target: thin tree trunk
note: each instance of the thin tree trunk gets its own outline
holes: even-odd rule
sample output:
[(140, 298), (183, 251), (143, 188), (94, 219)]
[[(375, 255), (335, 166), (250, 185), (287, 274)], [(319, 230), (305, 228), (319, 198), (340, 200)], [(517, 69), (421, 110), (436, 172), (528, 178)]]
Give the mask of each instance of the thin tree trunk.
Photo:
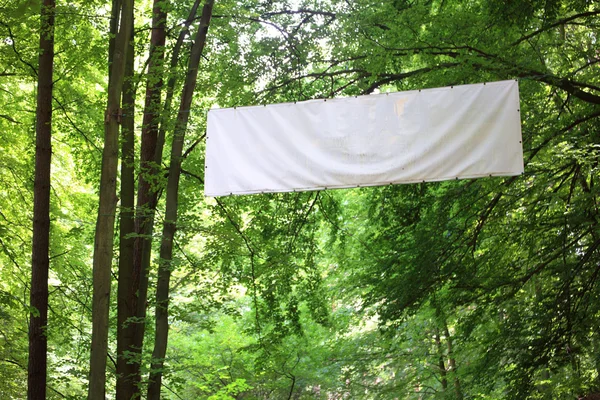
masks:
[(155, 321), (156, 325), (155, 336), (155, 344), (152, 356), (152, 364), (149, 377), (148, 400), (158, 400), (160, 396), (161, 383), (168, 338), (168, 320), (169, 286), (172, 265), (173, 241), (176, 228), (178, 205), (178, 190), (181, 168), (183, 145), (188, 123), (192, 99), (196, 84), (199, 64), (205, 44), (212, 13), (213, 0), (207, 0), (203, 8), (200, 24), (190, 56), (177, 119), (174, 132), (167, 188), (166, 207), (161, 246), (160, 251), (159, 272), (156, 292)]
[(444, 353), (443, 348), (440, 337), (439, 330), (436, 326), (434, 338), (435, 340), (438, 353), (438, 367), (440, 372), (442, 388), (445, 393), (447, 389), (447, 372), (444, 360)]
[[(158, 199), (159, 188), (148, 185), (149, 193), (145, 207), (143, 228), (136, 229), (145, 240), (138, 240), (134, 257), (134, 263), (140, 263), (136, 269), (139, 273), (139, 283), (136, 284), (139, 295), (134, 298), (135, 315), (138, 322), (134, 326), (133, 352), (140, 360), (144, 337), (148, 281), (148, 273), (151, 259), (152, 239), (154, 227), (154, 215)], [(196, 0), (173, 49), (170, 64), (170, 75), (167, 85), (165, 102), (160, 120), (160, 129), (157, 136), (153, 162), (157, 168), (161, 163), (165, 138), (166, 124), (164, 120), (170, 113), (176, 78), (175, 72), (179, 59), (179, 54), (189, 27), (195, 18), (200, 0)], [(136, 362), (133, 366), (133, 381), (139, 397), (139, 383), (141, 379), (140, 364)], [(158, 177), (159, 170), (154, 169), (154, 178)], [(152, 167), (152, 163), (148, 159), (147, 163)], [(147, 96), (148, 99), (156, 96)]]
[[(145, 325), (148, 282), (148, 271), (150, 263), (150, 253), (152, 244), (153, 222), (153, 214), (156, 203), (156, 198), (158, 170), (155, 161), (156, 148), (161, 105), (161, 93), (163, 84), (165, 43), (166, 37), (166, 22), (167, 16), (165, 2), (161, 0), (154, 0), (153, 8), (152, 29), (143, 122), (140, 161), (140, 171), (138, 185), (135, 229), (138, 234), (135, 239), (132, 261), (132, 289), (130, 294), (133, 307), (131, 317), (135, 317), (135, 322), (133, 328), (133, 340), (128, 351), (136, 355), (132, 361), (132, 376), (124, 382), (127, 393), (134, 393), (134, 398), (141, 397), (140, 389), (141, 375), (140, 371)], [(131, 396), (121, 398), (129, 400)]]
[(33, 229), (32, 246), (32, 275), (30, 297), (30, 305), (35, 311), (30, 313), (28, 371), (28, 383), (27, 396), (29, 400), (46, 398), (47, 351), (48, 279), (49, 270), (50, 202), (51, 138), (54, 44), (54, 30), (55, 0), (44, 0), (41, 7), (40, 48), (38, 75), (38, 85), (36, 119), (36, 145), (34, 191)]
[(135, 392), (127, 390), (128, 386), (126, 381), (132, 377), (133, 371), (129, 353), (133, 341), (134, 325), (129, 319), (134, 315), (134, 305), (132, 301), (132, 267), (134, 236), (134, 211), (135, 183), (134, 169), (135, 139), (134, 133), (135, 125), (134, 113), (135, 109), (134, 63), (135, 55), (132, 37), (131, 36), (127, 57), (123, 91), (123, 116), (121, 152), (122, 156), (121, 169), (121, 190), (120, 232), (119, 263), (117, 302), (117, 360), (116, 371), (117, 375), (116, 388), (116, 399), (130, 400)]
[[(165, 136), (168, 123), (166, 122), (169, 118), (176, 79), (176, 75), (174, 72), (177, 68), (181, 46), (182, 46), (186, 35), (189, 31), (189, 26), (194, 20), (200, 0), (196, 0), (189, 15), (187, 20), (184, 24), (185, 28), (181, 31), (177, 41), (173, 49), (170, 65), (170, 77), (167, 84), (165, 100), (161, 117), (160, 130), (159, 128), (154, 157), (154, 165), (158, 167), (162, 160), (163, 151), (165, 140)], [(141, 257), (141, 266), (140, 270), (143, 272), (144, 286), (146, 290), (144, 293), (143, 302), (140, 306), (137, 314), (145, 318), (146, 312), (147, 287), (148, 283), (147, 276), (151, 260), (152, 238), (154, 226), (154, 217), (160, 189), (154, 188), (151, 190), (147, 207), (148, 213), (146, 217), (144, 236), (149, 239), (142, 242)], [(142, 340), (144, 335), (145, 325), (140, 325), (140, 329), (137, 332), (139, 336), (139, 344), (143, 344)], [(160, 173), (157, 169), (156, 174)]]
[[(544, 303), (543, 302), (543, 293), (541, 283), (538, 275), (532, 278), (534, 291), (535, 301), (540, 304)], [(538, 390), (546, 396), (546, 398), (551, 395), (551, 387), (547, 382), (542, 384), (538, 385)], [(550, 371), (547, 365), (542, 366), (541, 379), (546, 382), (550, 380)]]
[(117, 199), (116, 194), (117, 169), (119, 148), (118, 141), (120, 117), (120, 107), (126, 58), (132, 27), (132, 14), (133, 0), (123, 0), (120, 29), (116, 39), (112, 61), (110, 81), (108, 91), (107, 109), (105, 115), (105, 141), (102, 159), (98, 214), (95, 237), (93, 265), (92, 332), (90, 366), (90, 377), (88, 391), (88, 400), (105, 400), (106, 365), (108, 348), (108, 325), (111, 278), (111, 270), (113, 255), (114, 224)]
[(115, 49), (116, 38), (120, 21), (120, 12), (122, 4), (122, 0), (112, 0), (111, 15), (109, 25), (109, 38), (108, 61), (108, 68), (109, 86), (110, 84), (110, 79), (112, 75), (112, 66)]
[(165, 100), (163, 108), (163, 114), (164, 118), (161, 118), (161, 124), (157, 140), (157, 146), (155, 156), (155, 163), (160, 165), (165, 139), (165, 135), (168, 123), (166, 122), (169, 118), (171, 111), (171, 107), (176, 81), (177, 74), (175, 72), (177, 68), (179, 60), (179, 54), (185, 38), (189, 33), (189, 27), (194, 20), (201, 0), (195, 0), (183, 28), (180, 32), (176, 43), (171, 54), (170, 69), (170, 76), (167, 83)]
[(446, 337), (448, 352), (449, 371), (451, 372), (453, 378), (455, 393), (457, 399), (462, 399), (463, 397), (459, 379), (457, 373), (457, 369), (456, 362), (453, 356), (453, 346), (448, 327), (445, 319), (443, 322), (444, 326), (444, 330)]

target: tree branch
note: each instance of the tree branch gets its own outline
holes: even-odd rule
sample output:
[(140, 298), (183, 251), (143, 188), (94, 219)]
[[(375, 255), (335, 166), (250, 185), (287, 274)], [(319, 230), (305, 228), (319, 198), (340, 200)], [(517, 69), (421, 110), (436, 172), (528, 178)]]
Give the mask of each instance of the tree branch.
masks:
[(70, 117), (66, 108), (54, 95), (53, 99), (55, 103), (59, 106), (59, 108), (63, 113), (63, 114), (69, 123), (72, 127), (74, 129), (84, 138), (87, 143), (91, 145), (94, 149), (100, 153), (101, 153), (101, 149), (80, 129), (78, 127), (75, 123)]
[(279, 15), (285, 15), (304, 14), (319, 15), (328, 16), (336, 19), (336, 13), (332, 12), (307, 9), (302, 8), (297, 10), (285, 10), (269, 12), (261, 14), (262, 18), (274, 16)]
[(7, 29), (11, 43), (10, 43), (13, 50), (19, 61), (20, 61), (31, 69), (34, 77), (37, 77), (38, 73), (36, 68), (29, 62), (23, 59), (19, 51), (17, 50), (16, 45), (16, 40), (11, 29), (9, 25), (1, 21), (0, 20), (0, 25), (4, 26)]
[(587, 12), (573, 15), (557, 21), (551, 24), (541, 28), (529, 34), (522, 37), (516, 41), (509, 46), (515, 46), (527, 40), (548, 30), (553, 28), (567, 23), (573, 20), (586, 17), (593, 16), (600, 14), (600, 11), (591, 11)]
[(17, 121), (8, 115), (4, 114), (0, 114), (0, 118), (3, 118), (15, 124), (21, 124), (21, 122)]
[(363, 91), (363, 94), (368, 94), (372, 93), (375, 89), (382, 85), (407, 78), (413, 76), (429, 72), (440, 69), (449, 68), (455, 67), (460, 65), (460, 63), (443, 63), (433, 67), (427, 67), (403, 73), (396, 74), (384, 75), (377, 81), (371, 84), (368, 88)]

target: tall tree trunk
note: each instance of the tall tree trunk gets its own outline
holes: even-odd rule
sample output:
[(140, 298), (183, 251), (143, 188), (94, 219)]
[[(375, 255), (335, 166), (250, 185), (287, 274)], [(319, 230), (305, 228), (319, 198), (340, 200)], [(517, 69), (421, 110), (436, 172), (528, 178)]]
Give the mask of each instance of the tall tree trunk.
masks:
[(438, 367), (440, 372), (442, 388), (445, 393), (447, 389), (447, 372), (444, 360), (444, 353), (439, 331), (439, 327), (435, 327), (435, 332), (434, 337), (438, 353)]
[[(144, 338), (148, 281), (148, 272), (151, 260), (152, 238), (154, 226), (154, 214), (158, 199), (159, 190), (156, 186), (146, 185), (149, 192), (142, 216), (144, 220), (142, 229), (139, 222), (137, 230), (145, 240), (138, 240), (135, 247), (136, 251), (133, 259), (134, 265), (140, 265), (135, 268), (139, 273), (136, 289), (140, 295), (134, 297), (135, 316), (138, 323), (134, 324), (134, 335), (132, 347), (137, 359), (141, 359), (141, 351)], [(165, 100), (160, 117), (160, 128), (157, 136), (153, 160), (154, 164), (149, 160), (145, 161), (154, 175), (146, 175), (155, 180), (160, 172), (158, 167), (161, 163), (165, 138), (165, 126), (164, 119), (168, 119), (176, 81), (176, 74), (172, 73), (177, 69), (180, 51), (189, 27), (194, 20), (200, 1), (196, 0), (173, 49), (171, 58), (170, 67), (171, 73), (167, 85)], [(139, 386), (141, 380), (140, 363), (134, 363), (132, 372), (134, 388), (140, 397)], [(159, 101), (160, 85), (155, 89), (156, 95), (147, 95), (146, 99), (155, 99)], [(146, 149), (146, 157), (150, 157), (150, 152)]]
[(112, 75), (112, 66), (115, 49), (116, 38), (118, 31), (120, 21), (120, 17), (122, 2), (122, 0), (112, 0), (111, 13), (109, 25), (109, 35), (108, 64), (108, 68), (109, 86), (110, 84), (110, 79)]
[(92, 332), (90, 366), (90, 377), (88, 391), (88, 400), (104, 400), (105, 396), (106, 366), (108, 346), (108, 332), (109, 306), (111, 279), (111, 270), (113, 254), (114, 224), (117, 199), (116, 194), (116, 186), (119, 145), (118, 141), (120, 117), (120, 106), (126, 58), (132, 27), (132, 14), (133, 0), (123, 0), (121, 14), (120, 29), (116, 39), (112, 60), (111, 73), (108, 90), (107, 109), (105, 115), (105, 141), (102, 160), (98, 213), (95, 236), (93, 266)]
[(34, 310), (30, 315), (28, 370), (28, 385), (27, 396), (29, 400), (46, 398), (47, 352), (48, 278), (49, 271), (50, 201), (51, 135), (54, 46), (54, 30), (55, 0), (44, 0), (41, 7), (40, 45), (36, 118), (36, 141), (32, 251), (32, 272), (30, 298), (30, 305)]
[(171, 106), (174, 93), (175, 85), (177, 81), (177, 74), (173, 73), (177, 70), (179, 59), (179, 54), (185, 38), (189, 33), (189, 27), (195, 19), (200, 0), (195, 0), (187, 19), (184, 23), (184, 27), (180, 32), (177, 40), (171, 54), (170, 69), (170, 76), (167, 83), (165, 100), (163, 108), (163, 118), (162, 118), (157, 140), (157, 146), (155, 156), (155, 163), (160, 165), (165, 140), (165, 136), (169, 118), (171, 111)]
[(457, 399), (462, 399), (463, 397), (459, 379), (457, 373), (457, 368), (455, 359), (453, 355), (453, 346), (452, 339), (450, 336), (449, 330), (445, 319), (443, 323), (444, 325), (444, 330), (446, 338), (447, 343), (448, 355), (448, 360), (449, 370), (453, 378), (454, 385), (455, 395)]
[[(540, 277), (536, 275), (532, 279), (534, 291), (535, 301), (539, 304), (543, 304), (543, 293), (542, 286), (540, 281)], [(548, 383), (544, 383), (537, 386), (538, 390), (546, 396), (545, 398), (551, 397), (551, 393), (552, 389)], [(540, 377), (544, 382), (548, 382), (550, 379), (550, 370), (546, 364), (542, 369)]]
[(134, 314), (135, 309), (132, 300), (132, 267), (134, 236), (134, 211), (135, 183), (134, 169), (135, 139), (134, 131), (135, 127), (135, 101), (134, 66), (135, 54), (132, 35), (127, 53), (123, 91), (123, 107), (121, 152), (122, 156), (121, 169), (121, 194), (119, 264), (117, 300), (117, 360), (116, 371), (117, 375), (116, 388), (116, 399), (130, 400), (135, 392), (126, 390), (131, 386), (125, 382), (132, 377), (133, 371), (129, 353), (133, 342), (134, 324), (129, 320)]
[[(150, 264), (150, 256), (152, 241), (154, 208), (156, 207), (158, 172), (157, 164), (155, 158), (161, 107), (161, 93), (163, 84), (165, 44), (166, 38), (166, 21), (167, 17), (165, 0), (154, 0), (153, 9), (152, 28), (143, 121), (140, 161), (140, 171), (138, 184), (135, 229), (137, 233), (135, 240), (131, 267), (132, 287), (130, 300), (133, 305), (131, 317), (135, 318), (133, 329), (133, 340), (128, 350), (135, 355), (132, 361), (131, 377), (124, 382), (126, 393), (134, 393), (134, 398), (141, 397), (140, 389), (141, 375), (140, 371), (145, 325), (148, 282), (148, 271)], [(121, 398), (129, 400), (131, 396)]]
[(198, 31), (191, 52), (174, 133), (170, 159), (169, 175), (167, 186), (166, 208), (160, 252), (158, 280), (156, 292), (155, 321), (156, 326), (154, 347), (148, 389), (148, 400), (158, 400), (160, 396), (161, 383), (168, 338), (168, 318), (169, 288), (174, 236), (176, 229), (178, 206), (178, 190), (181, 168), (183, 145), (188, 123), (192, 99), (196, 84), (199, 64), (205, 44), (212, 13), (213, 0), (207, 0), (204, 5)]

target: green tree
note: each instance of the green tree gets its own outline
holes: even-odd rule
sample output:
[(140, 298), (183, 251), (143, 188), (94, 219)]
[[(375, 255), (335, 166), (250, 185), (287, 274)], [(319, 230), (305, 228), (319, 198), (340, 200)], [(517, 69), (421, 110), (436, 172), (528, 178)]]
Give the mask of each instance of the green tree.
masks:
[(94, 257), (93, 274), (94, 278), (92, 310), (92, 337), (90, 363), (90, 375), (88, 396), (89, 400), (105, 398), (106, 366), (108, 350), (109, 310), (111, 279), (111, 268), (113, 256), (113, 233), (117, 201), (116, 194), (116, 188), (118, 157), (119, 149), (118, 145), (119, 125), (121, 117), (121, 100), (127, 53), (133, 21), (132, 16), (133, 0), (124, 0), (121, 9), (120, 29), (117, 34), (112, 59), (107, 106), (105, 114), (105, 137), (102, 161), (102, 170), (100, 184), (100, 196), (94, 250)]
[[(267, 2), (217, 1), (195, 86), (199, 89), (187, 107), (172, 98), (184, 85), (183, 76), (198, 29), (195, 9), (200, 3), (165, 2), (153, 13), (154, 2), (135, 3), (136, 25), (130, 36), (136, 54), (129, 57), (123, 97), (121, 175), (112, 175), (122, 186), (119, 225), (120, 248), (113, 250), (114, 229), (104, 230), (109, 266), (117, 255), (124, 268), (133, 265), (132, 241), (143, 245), (139, 273), (146, 273), (148, 291), (160, 290), (160, 297), (149, 296), (128, 282), (127, 274), (104, 269), (105, 284), (118, 277), (106, 319), (109, 329), (105, 347), (90, 344), (94, 220), (101, 169), (106, 88), (119, 82), (107, 77), (106, 50), (116, 52), (119, 6), (112, 13), (99, 1), (56, 5), (53, 118), (48, 325), (48, 398), (84, 398), (90, 350), (107, 364), (95, 371), (107, 377), (106, 396), (144, 393), (148, 375), (154, 394), (160, 373), (163, 398), (343, 398), (372, 399), (541, 398), (573, 399), (600, 388), (597, 203), (599, 90), (597, 41), (598, 11), (595, 3), (581, 0), (523, 1), (335, 1)], [(519, 79), (525, 165), (524, 176), (375, 188), (202, 199), (205, 115), (212, 106), (227, 107), (473, 83), (503, 79)], [(39, 46), (28, 27), (40, 25), (38, 2), (8, 2), (1, 5), (0, 33), (0, 278), (0, 398), (22, 398), (26, 380), (29, 285), (34, 181), (34, 116)], [(170, 258), (160, 255), (155, 233), (173, 225), (173, 203), (161, 196), (179, 160), (182, 176), (175, 194), (178, 204)], [(185, 136), (171, 135), (176, 126), (175, 110), (190, 111)], [(174, 143), (182, 148), (176, 164), (162, 154), (163, 142), (169, 149)], [(149, 184), (151, 201), (134, 202), (132, 192)], [(143, 135), (152, 129), (159, 151), (149, 151)], [(136, 92), (145, 85), (152, 90), (149, 108)], [(166, 37), (151, 44), (151, 33), (164, 27)], [(145, 217), (144, 230), (131, 227), (133, 217)], [(132, 376), (132, 392), (121, 391), (121, 384)], [(109, 77), (122, 67), (113, 57)], [(169, 322), (169, 347), (165, 348), (165, 324)], [(128, 343), (137, 327), (137, 346)]]
[(46, 399), (47, 353), (48, 292), (50, 221), (50, 184), (51, 148), (52, 94), (54, 54), (54, 20), (55, 4), (54, 0), (46, 0), (41, 7), (40, 50), (38, 69), (38, 80), (36, 118), (36, 143), (34, 197), (32, 247), (32, 271), (30, 295), (31, 314), (30, 319), (28, 373), (28, 388), (27, 395), (28, 399)]

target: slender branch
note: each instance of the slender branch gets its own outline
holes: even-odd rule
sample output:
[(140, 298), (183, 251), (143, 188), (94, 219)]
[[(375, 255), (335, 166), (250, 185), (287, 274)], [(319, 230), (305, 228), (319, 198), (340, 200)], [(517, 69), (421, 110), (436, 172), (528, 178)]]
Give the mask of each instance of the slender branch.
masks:
[(58, 105), (63, 114), (69, 123), (86, 141), (89, 144), (97, 151), (101, 154), (101, 150), (86, 134), (86, 133), (81, 130), (70, 117), (66, 108), (54, 95), (53, 98), (54, 102)]
[(21, 122), (17, 121), (8, 115), (4, 114), (0, 114), (0, 118), (3, 118), (15, 124), (21, 124)]
[[(257, 332), (259, 337), (259, 341), (262, 342), (261, 328), (259, 315), (256, 280), (255, 267), (255, 260), (256, 252), (252, 247), (250, 241), (244, 233), (241, 228), (233, 219), (220, 199), (215, 197), (215, 201), (244, 242), (246, 247), (248, 250), (250, 259), (252, 280), (253, 292), (253, 301), (255, 309), (255, 313)], [(203, 179), (199, 176), (183, 169), (181, 169), (181, 173), (197, 179), (204, 185)]]
[[(592, 227), (576, 237), (567, 244), (565, 245), (568, 247), (562, 247), (556, 250), (548, 259), (543, 262), (540, 262), (538, 265), (523, 276), (514, 280), (509, 281), (505, 284), (498, 285), (498, 287), (519, 283), (523, 286), (535, 275), (540, 272), (549, 264), (553, 261), (561, 257), (566, 250), (579, 243), (582, 238), (594, 231), (595, 227)], [(595, 250), (599, 243), (595, 243), (593, 249)]]
[(382, 261), (381, 257), (376, 254), (369, 246), (367, 243), (360, 239), (360, 237), (355, 235), (346, 228), (342, 227), (327, 214), (325, 210), (326, 209), (322, 201), (322, 196), (320, 196), (318, 201), (320, 206), (319, 209), (325, 220), (329, 222), (331, 226), (332, 226), (338, 231), (342, 232), (346, 235), (358, 241), (367, 251), (374, 258), (380, 261)]
[(552, 75), (544, 74), (531, 70), (518, 74), (519, 77), (535, 80), (546, 83), (552, 86), (555, 86), (584, 101), (590, 103), (600, 105), (600, 96), (579, 89), (578, 87), (583, 87), (590, 88), (587, 84), (579, 82), (575, 82), (564, 78), (560, 78)]
[(556, 132), (552, 135), (545, 139), (540, 145), (533, 149), (531, 151), (527, 159), (524, 163), (526, 167), (536, 155), (540, 151), (548, 145), (548, 143), (560, 135), (569, 131), (579, 125), (592, 119), (600, 117), (600, 109), (594, 113), (585, 116), (575, 121), (567, 126)]
[(372, 93), (375, 89), (382, 85), (407, 78), (413, 76), (429, 72), (435, 70), (455, 67), (460, 65), (460, 63), (443, 63), (433, 67), (427, 67), (403, 73), (387, 75), (382, 76), (381, 79), (371, 84), (367, 89), (363, 91), (363, 94), (368, 94)]
[(457, 46), (456, 50), (464, 50), (476, 53), (476, 55), (485, 59), (497, 61), (501, 66), (497, 67), (488, 65), (478, 65), (478, 67), (491, 72), (497, 72), (501, 71), (504, 74), (512, 74), (520, 78), (538, 81), (561, 89), (583, 101), (594, 104), (600, 104), (600, 96), (578, 89), (582, 87), (590, 89), (595, 89), (594, 85), (591, 88), (588, 84), (570, 80), (565, 78), (561, 78), (550, 73), (545, 73), (531, 69), (525, 68), (514, 63), (506, 60), (497, 55), (491, 54), (483, 51), (472, 46)]
[[(499, 191), (481, 214), (473, 235), (473, 238), (471, 242), (472, 251), (475, 251), (478, 237), (482, 230), (488, 218), (504, 194), (504, 191)], [(514, 183), (519, 176), (519, 175), (510, 178), (504, 182), (505, 187), (507, 187)]]
[(13, 360), (7, 359), (0, 359), (0, 361), (15, 365), (20, 368), (26, 371), (28, 369), (22, 365), (18, 362)]
[(515, 46), (527, 40), (548, 30), (553, 28), (567, 23), (573, 20), (586, 17), (593, 16), (600, 14), (600, 11), (596, 10), (597, 11), (591, 11), (583, 13), (573, 15), (557, 21), (549, 25), (543, 27), (529, 34), (522, 37), (516, 41), (509, 46)]
[(47, 386), (50, 390), (54, 392), (60, 396), (62, 397), (60, 398), (66, 398), (64, 399), (68, 398), (67, 396), (60, 392), (56, 389), (48, 385)]
[(357, 73), (362, 75), (360, 77), (367, 77), (368, 75), (366, 71), (362, 69), (351, 69), (331, 71), (331, 72), (327, 71), (332, 67), (330, 67), (324, 71), (306, 74), (299, 76), (293, 77), (281, 82), (276, 85), (265, 88), (260, 94), (262, 94), (266, 92), (270, 93), (287, 85), (292, 83), (303, 79), (310, 78), (322, 79), (327, 77), (331, 77)]
[(163, 382), (162, 381), (162, 386), (178, 398), (182, 400), (184, 400), (183, 398), (172, 389)]
[(336, 19), (336, 13), (332, 12), (307, 9), (299, 9), (297, 10), (285, 10), (269, 12), (261, 14), (261, 17), (265, 18), (266, 17), (270, 17), (278, 15), (285, 15), (304, 14), (319, 15), (328, 16)]
[(38, 73), (36, 68), (29, 62), (23, 59), (19, 51), (17, 50), (16, 45), (16, 40), (11, 29), (9, 25), (1, 21), (0, 20), (0, 25), (4, 26), (7, 30), (9, 35), (10, 41), (11, 46), (15, 54), (19, 60), (20, 61), (31, 69), (34, 77), (37, 77)]
[(292, 397), (296, 381), (296, 377), (292, 374), (288, 374), (290, 375), (288, 377), (292, 380), (289, 393), (288, 397), (288, 400), (292, 399)]
[(205, 133), (202, 135), (197, 139), (194, 142), (184, 153), (182, 157), (183, 158), (185, 159), (194, 149), (206, 136), (206, 133)]
[(22, 269), (18, 262), (17, 263), (16, 258), (12, 252), (7, 245), (3, 242), (1, 238), (0, 239), (0, 247), (1, 245), (3, 249), (5, 254), (8, 256), (12, 263), (16, 266), (19, 271), (22, 271)]
[(109, 358), (113, 365), (115, 370), (116, 370), (117, 363), (116, 361), (110, 353), (107, 353), (108, 358)]
[(73, 12), (66, 12), (62, 11), (64, 12), (58, 12), (54, 13), (57, 15), (61, 15), (78, 16), (86, 18), (86, 19), (91, 18), (105, 19), (109, 19), (112, 17), (111, 16), (95, 14), (89, 14)]
[(293, 234), (292, 239), (289, 244), (288, 249), (288, 253), (292, 251), (294, 244), (300, 233), (302, 229), (308, 220), (308, 218), (312, 211), (319, 198), (320, 191), (317, 191), (315, 196), (310, 205), (306, 213), (302, 215), (299, 225)]

